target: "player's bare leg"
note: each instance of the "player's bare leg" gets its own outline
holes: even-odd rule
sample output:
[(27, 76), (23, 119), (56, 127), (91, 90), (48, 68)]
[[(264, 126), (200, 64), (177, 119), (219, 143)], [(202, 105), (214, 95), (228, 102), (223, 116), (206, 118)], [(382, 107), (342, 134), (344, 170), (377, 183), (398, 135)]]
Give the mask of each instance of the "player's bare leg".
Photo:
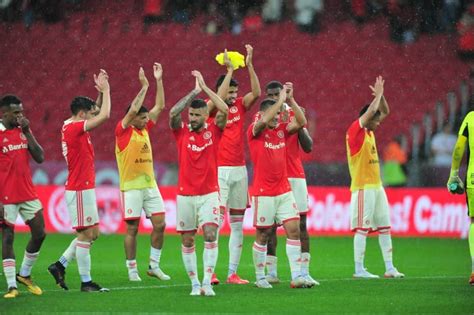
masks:
[(90, 251), (91, 243), (98, 238), (99, 234), (99, 230), (98, 225), (93, 226), (84, 229), (77, 229), (76, 256), (80, 278), (81, 278), (81, 291), (86, 292), (108, 292), (110, 289), (103, 288), (99, 285), (92, 281), (90, 270), (91, 270), (91, 260)]
[(382, 253), (386, 268), (386, 271), (384, 275), (385, 278), (404, 278), (404, 274), (399, 272), (393, 265), (393, 255), (392, 242), (390, 232), (390, 228), (384, 228), (379, 230), (379, 243)]
[(218, 227), (214, 224), (206, 224), (202, 226), (203, 231), (204, 245), (203, 260), (204, 274), (201, 291), (201, 295), (208, 296), (214, 296), (215, 294), (212, 288), (211, 283), (211, 279), (214, 272), (217, 260), (218, 254), (218, 240), (217, 242)]
[(201, 284), (199, 280), (197, 266), (197, 259), (195, 249), (195, 232), (194, 231), (190, 232), (181, 232), (182, 240), (182, 257), (185, 268), (191, 282), (192, 286), (192, 290), (190, 295), (197, 296), (201, 294)]
[(278, 277), (277, 269), (278, 263), (277, 265), (278, 259), (276, 254), (277, 242), (278, 244), (277, 231), (278, 226), (274, 225), (271, 229), (268, 240), (267, 247), (267, 253), (266, 262), (267, 274), (266, 278), (269, 283), (274, 284), (281, 282)]
[(255, 285), (259, 288), (268, 289), (273, 287), (267, 280), (265, 276), (265, 268), (267, 256), (267, 252), (268, 248), (267, 246), (272, 230), (271, 228), (262, 228), (256, 227), (256, 239), (253, 245), (253, 261), (255, 269), (256, 276), (256, 280)]
[(126, 220), (126, 233), (124, 241), (124, 245), (126, 257), (126, 266), (128, 270), (128, 276), (130, 281), (141, 281), (138, 271), (136, 259), (136, 250), (137, 244), (136, 237), (138, 232), (139, 224), (139, 219), (134, 220)]
[(165, 215), (161, 213), (151, 217), (150, 219), (152, 223), (153, 229), (151, 235), (151, 243), (150, 256), (149, 269), (147, 273), (150, 276), (166, 281), (172, 279), (161, 270), (160, 265), (161, 251), (163, 246), (164, 238), (164, 233), (166, 225), (165, 220)]
[(243, 222), (245, 211), (245, 209), (229, 209), (229, 220), (231, 232), (230, 231), (229, 246), (229, 268), (227, 280), (227, 283), (234, 284), (247, 284), (250, 282), (248, 280), (242, 279), (238, 276), (237, 271), (239, 265), (242, 252), (243, 242)]
[(290, 285), (293, 288), (304, 288), (313, 286), (302, 277), (301, 272), (301, 245), (300, 236), (299, 219), (294, 220), (290, 220), (282, 224), (284, 228), (287, 236), (286, 245), (286, 252), (290, 265), (291, 277), (292, 279)]
[(309, 235), (307, 229), (307, 215), (302, 213), (300, 215), (300, 230), (301, 252), (302, 252), (301, 257), (301, 270), (303, 278), (314, 285), (319, 285), (319, 282), (312, 278), (309, 272), (309, 268), (311, 256), (310, 253), (310, 242)]
[(36, 295), (42, 295), (42, 290), (38, 286), (33, 283), (31, 276), (31, 270), (39, 255), (40, 248), (46, 236), (45, 233), (45, 227), (43, 215), (43, 211), (41, 209), (32, 220), (27, 222), (31, 233), (31, 237), (28, 243), (24, 254), (24, 258), (21, 267), (20, 272), (16, 276), (17, 281), (21, 283), (27, 287), (28, 291)]
[(7, 281), (8, 292), (4, 296), (4, 298), (13, 298), (18, 297), (19, 293), (17, 289), (16, 276), (16, 268), (15, 257), (13, 249), (14, 235), (14, 227), (9, 225), (5, 223), (2, 230), (2, 250), (3, 268), (3, 272)]

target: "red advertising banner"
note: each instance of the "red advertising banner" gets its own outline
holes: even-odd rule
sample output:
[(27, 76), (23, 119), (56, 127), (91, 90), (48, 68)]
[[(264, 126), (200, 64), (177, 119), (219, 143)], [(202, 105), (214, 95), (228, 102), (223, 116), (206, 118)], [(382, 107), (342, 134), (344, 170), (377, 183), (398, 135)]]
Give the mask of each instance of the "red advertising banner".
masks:
[[(467, 214), (467, 208), (464, 196), (450, 194), (443, 188), (420, 189), (416, 188), (386, 189), (391, 211), (392, 234), (399, 236), (414, 236), (467, 238), (470, 221)], [(329, 187), (309, 187), (309, 207), (307, 227), (310, 235), (350, 235), (350, 193), (347, 188)], [(44, 208), (46, 229), (48, 233), (72, 233), (70, 222), (64, 199), (64, 186), (37, 186), (37, 191)], [(96, 188), (96, 192), (100, 218), (100, 229), (102, 233), (123, 233), (125, 229), (119, 198), (119, 189), (114, 186), (102, 186)], [(161, 187), (160, 190), (165, 203), (167, 232), (175, 232), (176, 222), (176, 196), (177, 192), (175, 187)], [(254, 234), (253, 221), (253, 210), (248, 208), (244, 221), (244, 231), (248, 234)], [(151, 223), (142, 215), (140, 226), (140, 231), (144, 233), (151, 232)], [(28, 231), (28, 227), (18, 218), (16, 231)], [(221, 233), (227, 234), (229, 230), (227, 219)]]

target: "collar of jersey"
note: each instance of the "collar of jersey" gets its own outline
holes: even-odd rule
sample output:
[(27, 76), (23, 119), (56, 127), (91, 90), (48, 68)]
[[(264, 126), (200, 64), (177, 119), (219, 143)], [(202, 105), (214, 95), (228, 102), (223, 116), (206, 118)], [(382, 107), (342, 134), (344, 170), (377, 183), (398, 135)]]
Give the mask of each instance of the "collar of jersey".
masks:
[[(187, 125), (190, 132), (195, 132), (197, 131), (193, 131), (193, 130), (190, 124)], [(206, 123), (205, 122), (204, 127), (203, 129), (207, 129), (208, 128), (208, 124)]]

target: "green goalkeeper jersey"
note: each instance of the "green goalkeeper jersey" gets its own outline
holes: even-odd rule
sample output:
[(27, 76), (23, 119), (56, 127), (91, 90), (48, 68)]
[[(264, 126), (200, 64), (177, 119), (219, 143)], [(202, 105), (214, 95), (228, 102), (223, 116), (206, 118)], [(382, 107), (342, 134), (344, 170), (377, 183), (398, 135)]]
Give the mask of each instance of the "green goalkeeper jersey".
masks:
[(467, 138), (467, 152), (468, 166), (467, 168), (465, 185), (468, 188), (474, 188), (474, 156), (469, 153), (474, 150), (474, 111), (470, 111), (466, 116), (463, 121), (458, 134), (459, 137), (463, 136)]

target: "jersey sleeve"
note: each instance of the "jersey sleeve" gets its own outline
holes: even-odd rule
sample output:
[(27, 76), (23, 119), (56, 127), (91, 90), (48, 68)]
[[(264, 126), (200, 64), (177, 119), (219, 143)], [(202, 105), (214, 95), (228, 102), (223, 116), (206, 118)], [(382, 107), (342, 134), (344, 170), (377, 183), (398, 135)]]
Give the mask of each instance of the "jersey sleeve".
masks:
[(473, 115), (471, 111), (464, 119), (459, 130), (458, 135), (461, 136), (461, 135), (467, 137), (465, 138), (469, 138), (468, 121), (471, 120), (472, 120)]
[(86, 124), (86, 120), (82, 121), (72, 123), (68, 129), (70, 135), (73, 136), (78, 136), (87, 131), (85, 130)]
[(247, 108), (244, 104), (243, 101), (243, 97), (240, 97), (236, 99), (236, 104), (242, 112), (243, 113), (247, 112)]
[(156, 123), (154, 122), (150, 119), (146, 125), (146, 129), (149, 130), (155, 126), (156, 126)]
[(361, 125), (359, 119), (358, 119), (352, 123), (347, 132), (348, 142), (351, 156), (352, 155), (356, 154), (360, 150), (362, 146), (364, 141), (365, 133), (364, 129)]
[(183, 122), (181, 122), (181, 127), (176, 129), (172, 129), (173, 134), (176, 140), (179, 140), (182, 136), (183, 135), (185, 126)]

